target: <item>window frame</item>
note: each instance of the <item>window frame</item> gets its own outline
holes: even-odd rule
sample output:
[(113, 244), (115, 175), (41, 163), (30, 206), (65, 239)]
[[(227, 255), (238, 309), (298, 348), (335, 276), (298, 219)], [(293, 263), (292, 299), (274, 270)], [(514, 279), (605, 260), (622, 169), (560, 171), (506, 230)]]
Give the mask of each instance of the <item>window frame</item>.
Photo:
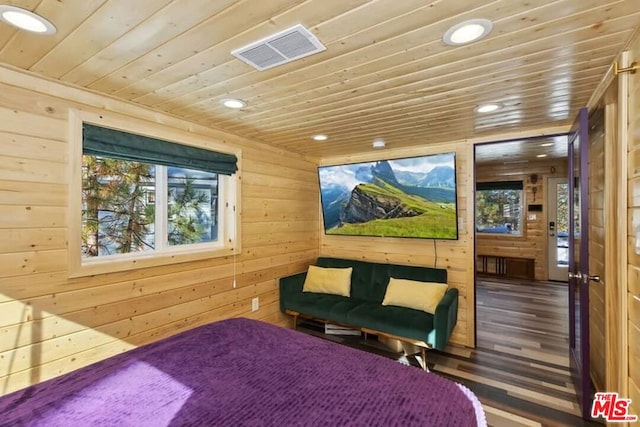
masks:
[[(474, 226), (475, 234), (479, 237), (487, 237), (511, 239), (526, 239), (525, 204), (526, 192), (523, 180), (517, 180), (522, 182), (522, 189), (503, 188), (496, 188), (493, 190), (513, 190), (520, 191), (520, 228), (521, 232), (518, 234), (506, 233), (486, 232), (477, 230), (477, 200), (479, 191), (492, 191), (490, 190), (480, 190), (476, 189), (474, 193)], [(487, 181), (498, 186), (501, 181)]]
[[(68, 256), (69, 278), (79, 277), (132, 270), (228, 256), (240, 253), (241, 249), (240, 228), (241, 150), (216, 140), (164, 125), (145, 121), (113, 113), (99, 113), (70, 109), (69, 114), (68, 203)], [(102, 257), (82, 258), (82, 188), (83, 122), (168, 141), (178, 144), (192, 146), (236, 155), (237, 159), (238, 171), (231, 176), (219, 174), (219, 217), (220, 223), (218, 241), (174, 246), (166, 245), (160, 250), (111, 255)]]

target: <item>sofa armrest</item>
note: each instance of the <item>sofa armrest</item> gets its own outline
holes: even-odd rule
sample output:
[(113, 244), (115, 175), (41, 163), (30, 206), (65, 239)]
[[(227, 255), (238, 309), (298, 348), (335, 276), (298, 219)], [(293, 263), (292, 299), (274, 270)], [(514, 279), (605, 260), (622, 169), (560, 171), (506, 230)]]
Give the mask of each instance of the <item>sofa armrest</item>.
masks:
[(302, 293), (303, 289), (304, 282), (306, 278), (307, 272), (303, 272), (297, 274), (281, 278), (279, 279), (280, 308), (283, 313), (287, 308), (287, 303), (290, 297), (294, 295)]
[(457, 321), (458, 307), (458, 289), (454, 288), (449, 288), (437, 306), (434, 316), (434, 328), (435, 336), (431, 343), (435, 349), (444, 350), (455, 326)]

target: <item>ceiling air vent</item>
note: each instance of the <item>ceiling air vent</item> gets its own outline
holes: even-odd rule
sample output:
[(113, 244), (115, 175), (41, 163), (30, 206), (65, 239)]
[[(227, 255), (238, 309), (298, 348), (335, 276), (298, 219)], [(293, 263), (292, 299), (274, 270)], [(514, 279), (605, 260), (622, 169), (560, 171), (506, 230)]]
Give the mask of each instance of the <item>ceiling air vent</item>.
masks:
[(326, 48), (319, 40), (302, 25), (299, 24), (290, 28), (261, 40), (230, 52), (236, 57), (259, 70), (264, 70), (279, 65), (326, 50)]

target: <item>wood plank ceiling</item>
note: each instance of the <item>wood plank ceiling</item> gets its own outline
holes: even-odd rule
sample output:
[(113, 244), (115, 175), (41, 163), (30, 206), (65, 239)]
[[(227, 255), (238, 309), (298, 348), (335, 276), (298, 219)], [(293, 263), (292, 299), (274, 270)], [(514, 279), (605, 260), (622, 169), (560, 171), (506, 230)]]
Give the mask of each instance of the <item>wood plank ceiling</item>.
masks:
[[(59, 31), (53, 36), (33, 35), (0, 22), (0, 62), (113, 96), (317, 158), (368, 151), (374, 138), (383, 138), (389, 148), (408, 147), (520, 130), (569, 125), (578, 108), (584, 105), (640, 22), (640, 1), (636, 0), (435, 0), (266, 0), (17, 0), (0, 2), (32, 10), (52, 21)], [(303, 24), (327, 47), (326, 51), (261, 72), (230, 55), (231, 51), (297, 24)], [(473, 17), (492, 20), (494, 28), (485, 39), (470, 45), (451, 47), (442, 42), (443, 33), (453, 25)], [(224, 97), (247, 100), (248, 106), (240, 110), (228, 110), (219, 103)], [(485, 101), (502, 103), (502, 110), (483, 115), (473, 110)], [(316, 142), (310, 137), (319, 133), (329, 134), (328, 141)]]

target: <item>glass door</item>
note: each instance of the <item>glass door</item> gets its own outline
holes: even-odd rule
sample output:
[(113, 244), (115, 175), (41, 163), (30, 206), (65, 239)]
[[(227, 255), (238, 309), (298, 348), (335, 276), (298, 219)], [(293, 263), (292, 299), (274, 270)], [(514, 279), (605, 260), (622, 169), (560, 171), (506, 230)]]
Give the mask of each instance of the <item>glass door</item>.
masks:
[(568, 180), (565, 178), (549, 178), (547, 183), (548, 191), (548, 198), (547, 202), (548, 210), (548, 279), (554, 281), (561, 281), (566, 282), (568, 279), (568, 260), (569, 248), (568, 244), (569, 236), (569, 197)]

